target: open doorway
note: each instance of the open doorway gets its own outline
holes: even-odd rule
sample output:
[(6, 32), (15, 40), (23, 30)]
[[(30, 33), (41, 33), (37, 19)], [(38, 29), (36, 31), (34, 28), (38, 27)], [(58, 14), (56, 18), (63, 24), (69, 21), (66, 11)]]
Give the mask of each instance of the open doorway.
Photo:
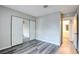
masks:
[(63, 18), (63, 19), (62, 23), (63, 21), (62, 28), (62, 43), (66, 43), (66, 44), (70, 42), (71, 43), (72, 43), (76, 50), (78, 48), (77, 45), (78, 47), (77, 42), (78, 38), (77, 37), (77, 23), (78, 19), (77, 21), (77, 15), (73, 16), (75, 17), (69, 17)]
[(72, 17), (67, 17), (63, 18), (62, 23), (61, 27), (62, 25), (61, 29), (62, 27), (62, 36), (61, 45), (58, 51), (59, 53), (70, 54), (76, 54), (78, 50), (77, 51), (78, 47), (78, 32), (77, 27), (78, 29), (77, 23), (78, 25), (77, 15), (76, 15)]

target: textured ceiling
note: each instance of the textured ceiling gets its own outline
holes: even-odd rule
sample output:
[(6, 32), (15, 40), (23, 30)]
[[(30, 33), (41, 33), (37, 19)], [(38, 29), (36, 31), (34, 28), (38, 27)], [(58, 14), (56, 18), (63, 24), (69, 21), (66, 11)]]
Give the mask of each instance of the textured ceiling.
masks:
[(31, 15), (36, 17), (43, 16), (47, 14), (54, 13), (52, 12), (57, 12), (68, 13), (76, 11), (77, 6), (75, 5), (48, 5), (48, 7), (47, 8), (43, 8), (43, 5), (5, 5), (5, 7), (7, 7), (21, 12)]

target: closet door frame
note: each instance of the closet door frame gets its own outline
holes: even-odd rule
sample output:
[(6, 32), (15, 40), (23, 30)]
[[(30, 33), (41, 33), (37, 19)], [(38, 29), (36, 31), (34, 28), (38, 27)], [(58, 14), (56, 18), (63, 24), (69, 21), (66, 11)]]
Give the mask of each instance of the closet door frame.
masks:
[[(13, 45), (12, 45), (12, 19), (14, 17), (20, 18), (23, 19), (22, 17), (16, 16), (13, 15), (11, 16), (11, 25), (10, 28), (11, 30), (10, 30), (10, 33), (11, 35), (10, 34), (11, 48)], [(15, 44), (14, 46), (16, 46)], [(22, 25), (23, 26), (23, 25)], [(23, 40), (22, 41), (23, 41)], [(18, 45), (18, 44), (17, 44)]]
[(29, 40), (30, 38), (30, 21), (34, 21), (35, 23), (35, 40), (36, 38), (36, 20), (37, 19), (33, 20), (26, 18), (21, 17), (13, 15), (11, 17), (11, 21), (10, 26), (11, 24), (10, 29), (10, 37), (11, 47), (12, 45), (12, 17), (16, 17), (21, 18), (24, 20), (28, 20), (29, 22)]

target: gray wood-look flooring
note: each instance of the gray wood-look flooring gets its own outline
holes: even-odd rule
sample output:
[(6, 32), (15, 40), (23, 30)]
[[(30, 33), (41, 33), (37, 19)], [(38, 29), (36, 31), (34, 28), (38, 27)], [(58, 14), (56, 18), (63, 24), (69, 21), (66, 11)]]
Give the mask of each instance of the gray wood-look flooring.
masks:
[(11, 48), (0, 51), (0, 54), (54, 54), (57, 50), (57, 49), (60, 47), (54, 44), (52, 44), (45, 42), (37, 40), (32, 40), (27, 42), (26, 42), (22, 44), (12, 47)]

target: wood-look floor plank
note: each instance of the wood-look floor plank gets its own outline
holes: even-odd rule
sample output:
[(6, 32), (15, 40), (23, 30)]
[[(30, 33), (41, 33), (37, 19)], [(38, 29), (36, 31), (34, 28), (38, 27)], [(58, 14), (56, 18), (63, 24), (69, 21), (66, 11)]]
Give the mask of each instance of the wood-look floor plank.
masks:
[[(55, 48), (58, 47), (56, 45), (45, 42), (37, 40), (30, 40), (32, 41), (25, 42), (21, 45), (16, 46), (11, 48), (11, 49), (4, 51), (2, 51), (2, 53), (9, 54), (48, 54), (52, 52), (50, 51), (54, 52), (53, 49), (56, 50)], [(11, 50), (11, 51), (10, 52), (10, 50)]]

